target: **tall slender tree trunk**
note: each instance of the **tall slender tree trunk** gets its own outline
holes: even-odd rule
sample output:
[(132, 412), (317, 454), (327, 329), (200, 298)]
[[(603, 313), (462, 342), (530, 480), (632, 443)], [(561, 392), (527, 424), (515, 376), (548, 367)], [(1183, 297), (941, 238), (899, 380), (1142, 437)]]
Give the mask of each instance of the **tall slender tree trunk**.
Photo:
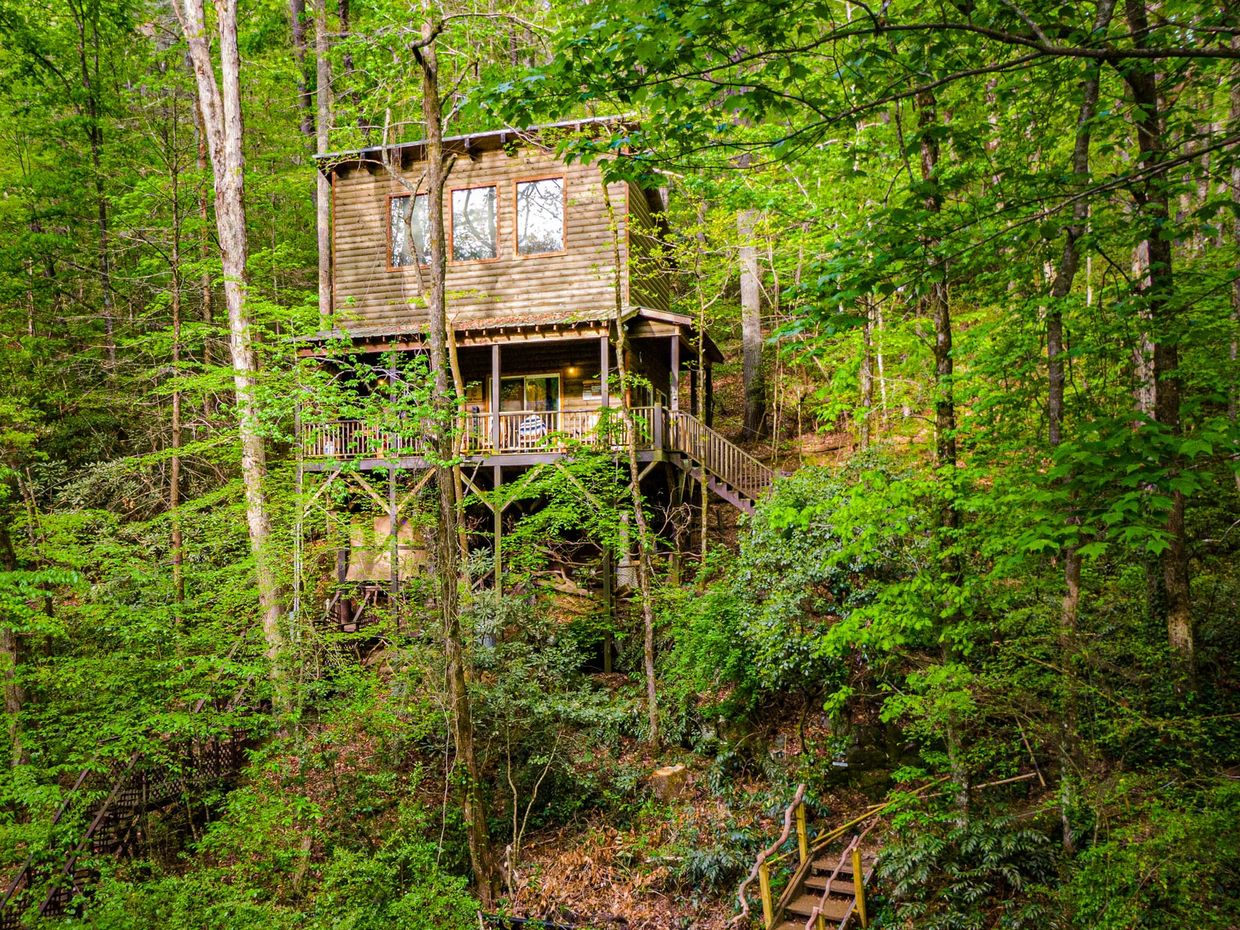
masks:
[[(171, 524), (170, 541), (174, 597), (179, 612), (185, 593), (183, 568), (184, 558), (183, 534), (180, 510), (181, 494), (182, 398), (179, 385), (172, 390), (171, 401), (170, 445), (173, 453), (170, 459), (168, 504)], [(172, 108), (172, 132), (169, 162), (171, 167), (172, 209), (172, 240), (170, 252), (170, 304), (172, 331), (172, 377), (177, 380), (181, 377), (182, 335), (181, 219), (179, 168), (175, 104), (174, 100)]]
[[(956, 471), (958, 463), (954, 395), (953, 338), (946, 264), (937, 254), (940, 242), (933, 231), (923, 242), (927, 264), (932, 273), (923, 301), (925, 314), (932, 320), (934, 333), (935, 395), (935, 461), (940, 479), (948, 485), (938, 517), (944, 549), (943, 578), (958, 589), (963, 583), (963, 565), (956, 549), (961, 517), (955, 503)], [(939, 145), (932, 130), (937, 125), (937, 102), (932, 91), (921, 91), (914, 99), (920, 133), (919, 152), (920, 175), (927, 190), (922, 204), (927, 213), (937, 217), (942, 208), (942, 198), (938, 188)], [(956, 786), (955, 803), (962, 821), (966, 817), (969, 804), (969, 781), (963, 758), (963, 748), (956, 722), (948, 719), (944, 734), (952, 777)], [(953, 606), (944, 613), (948, 624), (959, 622), (959, 609)], [(942, 660), (951, 662), (953, 655), (945, 637)]]
[(654, 581), (653, 559), (654, 541), (645, 512), (640, 486), (640, 467), (637, 453), (638, 429), (631, 407), (631, 392), (628, 371), (630, 348), (625, 326), (621, 275), (623, 271), (621, 259), (619, 221), (605, 181), (602, 190), (612, 239), (612, 256), (616, 277), (614, 281), (614, 323), (616, 334), (617, 373), (621, 389), (621, 403), (619, 408), (625, 430), (631, 512), (637, 533), (637, 577), (643, 620), (643, 662), (645, 678), (650, 746), (658, 748), (661, 738), (659, 716), (655, 646)]
[[(1126, 64), (1123, 75), (1133, 97), (1139, 164), (1147, 173), (1131, 190), (1143, 237), (1140, 248), (1147, 260), (1147, 271), (1138, 284), (1151, 325), (1155, 419), (1174, 435), (1181, 433), (1180, 405), (1182, 385), (1179, 370), (1177, 311), (1174, 304), (1172, 243), (1170, 237), (1170, 212), (1166, 181), (1152, 172), (1164, 158), (1164, 128), (1153, 63), (1137, 61)], [(1173, 490), (1165, 524), (1169, 544), (1160, 557), (1166, 602), (1165, 614), (1168, 640), (1183, 685), (1190, 687), (1195, 673), (1195, 640), (1192, 620), (1187, 542), (1185, 528), (1185, 500), (1182, 491)], [(1149, 26), (1144, 0), (1124, 0), (1127, 25), (1137, 48), (1147, 45)], [(1172, 475), (1178, 470), (1179, 462), (1170, 462)]]
[(277, 682), (277, 709), (283, 711), (286, 702), (281, 683), (284, 637), (281, 627), (282, 601), (270, 545), (271, 520), (264, 484), (266, 472), (266, 448), (259, 427), (256, 393), (259, 366), (253, 347), (252, 323), (247, 302), (246, 269), (248, 250), (244, 193), (244, 158), (236, 0), (214, 0), (220, 50), (220, 78), (217, 82), (205, 20), (204, 0), (176, 0), (176, 11), (187, 41), (198, 90), (198, 99), (214, 177), (216, 224), (221, 251), (225, 301), (229, 320), (229, 341), (241, 441), (241, 469), (245, 493), (247, 522), (251, 548), (255, 558), (262, 625), (273, 677)]
[[(0, 621), (0, 679), (3, 683), (4, 705), (7, 723), (11, 766), (17, 766), (29, 760), (23, 744), (20, 723), (20, 716), (26, 704), (26, 692), (20, 680), (21, 648), (22, 644), (18, 632), (4, 621)], [(8, 508), (0, 508), (0, 569), (6, 572), (14, 572), (18, 570), (17, 558), (10, 534)]]
[(108, 369), (114, 369), (117, 361), (116, 348), (116, 314), (111, 276), (110, 224), (106, 187), (102, 163), (104, 139), (100, 93), (98, 12), (72, 7), (78, 30), (78, 50), (80, 77), (85, 95), (85, 129), (90, 150), (95, 195), (98, 244), (97, 249), (106, 339), (105, 351)]
[(862, 450), (868, 449), (872, 440), (872, 431), (874, 396), (874, 366), (872, 333), (873, 321), (873, 303), (868, 300), (864, 304), (865, 318), (862, 330), (862, 355), (859, 376), (861, 415), (859, 426), (859, 445)]
[[(314, 140), (315, 133), (314, 107), (309, 86), (307, 61), (306, 10), (306, 0), (289, 0), (292, 42), (296, 64), (298, 102), (301, 115), (299, 130), (307, 140)], [(311, 0), (319, 5), (326, 0)]]
[[(1053, 450), (1063, 442), (1066, 376), (1063, 304), (1070, 294), (1080, 267), (1079, 241), (1086, 231), (1089, 212), (1088, 200), (1081, 199), (1074, 205), (1072, 222), (1065, 231), (1063, 251), (1051, 282), (1046, 318), (1048, 374), (1048, 443)], [(1065, 683), (1065, 705), (1060, 743), (1061, 783), (1061, 816), (1064, 848), (1070, 852), (1075, 846), (1071, 823), (1071, 769), (1078, 745), (1076, 703), (1071, 667), (1076, 650), (1082, 563), (1079, 547), (1070, 542), (1062, 552), (1065, 590), (1061, 605), (1059, 644), (1063, 664), (1067, 671)], [(1083, 185), (1088, 179), (1090, 168), (1091, 125), (1097, 110), (1101, 73), (1101, 63), (1090, 63), (1081, 85), (1081, 96), (1071, 166), (1074, 177)], [(1100, 0), (1096, 13), (1095, 32), (1105, 31), (1112, 18), (1115, 0)], [(1074, 513), (1067, 517), (1070, 526), (1079, 526), (1081, 519)]]
[[(200, 302), (200, 319), (204, 325), (202, 355), (203, 371), (209, 371), (212, 365), (213, 293), (212, 277), (209, 268), (211, 251), (210, 232), (210, 196), (207, 179), (209, 166), (209, 156), (201, 105), (195, 95), (194, 111), (196, 136), (197, 168), (201, 179), (198, 191), (199, 238), (199, 259), (201, 266), (199, 280)], [(204, 417), (210, 417), (214, 406), (211, 392), (204, 392), (202, 404)]]
[[(1240, 415), (1240, 340), (1240, 276), (1233, 283), (1231, 292), (1232, 328), (1229, 349), (1229, 357), (1231, 364), (1231, 385), (1228, 401), (1229, 417), (1234, 427)], [(1231, 197), (1236, 209), (1232, 230), (1233, 242), (1240, 249), (1240, 160), (1234, 162), (1231, 171)], [(1240, 63), (1232, 63), (1229, 115), (1233, 125), (1240, 125)], [(1233, 36), (1232, 49), (1240, 49), (1240, 36)], [(1235, 476), (1237, 491), (1240, 492), (1240, 471), (1236, 471)]]
[[(327, 25), (327, 0), (314, 0), (317, 113), (316, 126), (316, 146), (319, 153), (326, 153), (329, 149), (332, 117), (331, 77)], [(332, 313), (332, 205), (330, 184), (322, 172), (316, 170), (316, 215), (318, 246), (318, 279), (320, 315), (325, 319)]]
[(452, 166), (443, 147), (443, 118), (439, 87), (439, 68), (435, 45), (438, 28), (429, 20), (423, 24), (421, 41), (413, 48), (421, 73), (423, 115), (426, 126), (426, 173), (430, 236), (429, 288), (428, 295), (430, 362), (435, 384), (435, 477), (439, 500), (439, 520), (435, 547), (453, 741), (462, 785), (460, 801), (468, 833), (468, 847), (482, 907), (491, 908), (497, 896), (498, 875), (487, 822), (487, 812), (475, 750), (471, 708), (459, 616), (460, 579), (459, 516), (456, 483), (450, 462), (454, 452), (453, 425), (456, 411), (449, 348), (446, 283), (446, 238), (443, 219), (445, 183)]
[(763, 347), (761, 289), (757, 247), (754, 237), (754, 228), (757, 217), (756, 211), (746, 210), (738, 214), (741, 316), (742, 332), (742, 358), (744, 401), (743, 435), (748, 439), (756, 439), (762, 435), (766, 413), (765, 387), (762, 368)]

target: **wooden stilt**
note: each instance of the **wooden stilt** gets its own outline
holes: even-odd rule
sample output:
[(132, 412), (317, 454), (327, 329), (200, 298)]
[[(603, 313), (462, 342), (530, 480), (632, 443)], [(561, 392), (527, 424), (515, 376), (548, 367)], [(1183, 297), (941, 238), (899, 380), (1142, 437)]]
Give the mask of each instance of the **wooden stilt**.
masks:
[[(491, 413), (491, 429), (492, 447), (497, 453), (500, 447), (500, 367), (501, 360), (499, 343), (492, 344), (491, 363), (492, 372), (491, 379), (491, 395), (490, 399)], [(498, 466), (496, 471), (498, 479)], [(498, 487), (498, 480), (495, 486)]]
[(396, 469), (394, 465), (388, 465), (388, 493), (389, 541), (391, 557), (390, 578), (390, 595), (393, 601), (393, 607), (399, 594), (400, 581), (399, 568), (399, 548), (398, 515), (396, 492)]
[[(498, 595), (502, 593), (502, 552), (503, 506), (498, 500), (493, 508), (494, 560), (494, 587)], [(493, 489), (498, 490), (502, 483), (502, 467), (495, 464), (493, 472)]]
[(603, 600), (605, 612), (606, 628), (603, 644), (603, 672), (610, 674), (613, 670), (612, 654), (614, 647), (612, 629), (614, 618), (613, 602), (614, 596), (614, 570), (613, 557), (610, 548), (605, 548), (603, 555), (602, 563), (603, 581)]

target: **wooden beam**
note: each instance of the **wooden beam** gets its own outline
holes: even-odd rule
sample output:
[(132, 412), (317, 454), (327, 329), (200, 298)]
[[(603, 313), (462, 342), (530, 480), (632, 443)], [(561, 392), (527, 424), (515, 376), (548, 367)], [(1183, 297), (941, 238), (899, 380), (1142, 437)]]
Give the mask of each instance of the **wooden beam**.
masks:
[(702, 419), (707, 427), (713, 427), (713, 365), (707, 365), (704, 374), (704, 406)]
[(610, 342), (609, 335), (605, 334), (600, 337), (600, 380), (601, 406), (606, 408), (609, 404)]
[(680, 362), (680, 338), (679, 333), (675, 333), (670, 338), (669, 402), (670, 410), (674, 413), (679, 411), (679, 384)]
[(492, 381), (491, 388), (491, 417), (492, 449), (496, 451), (500, 448), (500, 394), (501, 360), (499, 344), (493, 344), (491, 354)]
[[(493, 509), (494, 556), (493, 560), (494, 586), (497, 595), (502, 594), (502, 542), (503, 506), (498, 504)], [(493, 474), (493, 490), (498, 490), (502, 483), (502, 467), (495, 464)]]

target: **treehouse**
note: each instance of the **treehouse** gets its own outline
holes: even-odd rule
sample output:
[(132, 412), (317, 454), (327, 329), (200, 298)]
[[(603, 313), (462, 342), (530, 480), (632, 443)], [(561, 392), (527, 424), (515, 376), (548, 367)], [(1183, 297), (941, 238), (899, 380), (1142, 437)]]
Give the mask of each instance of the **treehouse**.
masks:
[[(628, 182), (605, 183), (597, 165), (558, 158), (554, 144), (568, 134), (598, 130), (589, 120), (519, 131), (508, 129), (446, 139), (445, 149), (454, 156), (444, 194), (448, 318), (464, 395), (458, 433), (466, 490), (489, 491), (531, 467), (555, 462), (583, 443), (619, 453), (633, 440), (642, 469), (642, 492), (671, 505), (689, 499), (688, 483), (699, 482), (736, 507), (748, 510), (772, 480), (769, 470), (711, 429), (712, 366), (723, 359), (717, 347), (688, 317), (671, 311), (669, 277), (663, 246), (668, 234), (663, 193)], [(426, 352), (429, 229), (423, 142), (316, 156), (331, 191), (331, 277), (324, 309), (332, 324), (302, 348), (328, 365), (340, 348), (373, 362)], [(341, 571), (354, 578), (380, 565), (396, 585), (401, 565), (418, 561), (402, 531), (402, 503), (428, 474), (423, 438), (356, 420), (303, 417), (299, 439), (303, 474), (368, 484), (367, 496), (385, 511), (375, 523), (374, 548), (391, 547), (385, 559), (355, 554)], [(497, 578), (505, 513), (491, 514)], [(622, 389), (614, 376), (620, 361), (632, 376)]]

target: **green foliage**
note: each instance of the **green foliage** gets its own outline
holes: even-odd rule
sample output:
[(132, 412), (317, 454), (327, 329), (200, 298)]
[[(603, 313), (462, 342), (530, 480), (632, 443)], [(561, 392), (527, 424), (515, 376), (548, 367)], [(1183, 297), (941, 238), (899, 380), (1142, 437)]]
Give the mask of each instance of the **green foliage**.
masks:
[(1055, 925), (1056, 912), (1045, 886), (1055, 877), (1054, 859), (1048, 837), (1007, 818), (971, 820), (961, 826), (945, 820), (919, 819), (907, 825), (896, 840), (885, 845), (880, 865), (880, 878), (890, 898), (893, 920), (929, 930), (980, 930), (984, 928), (1029, 928)]
[[(1159, 785), (1150, 796), (1138, 799), (1123, 825), (1082, 853), (1064, 890), (1064, 901), (1071, 909), (1073, 923), (1108, 930), (1139, 924), (1153, 928), (1222, 928), (1234, 926), (1240, 914), (1240, 840), (1234, 827), (1240, 815), (1240, 791), (1234, 783), (1225, 783), (1199, 790), (1169, 792)], [(1115, 799), (1127, 807), (1143, 786), (1131, 782), (1115, 786)]]

